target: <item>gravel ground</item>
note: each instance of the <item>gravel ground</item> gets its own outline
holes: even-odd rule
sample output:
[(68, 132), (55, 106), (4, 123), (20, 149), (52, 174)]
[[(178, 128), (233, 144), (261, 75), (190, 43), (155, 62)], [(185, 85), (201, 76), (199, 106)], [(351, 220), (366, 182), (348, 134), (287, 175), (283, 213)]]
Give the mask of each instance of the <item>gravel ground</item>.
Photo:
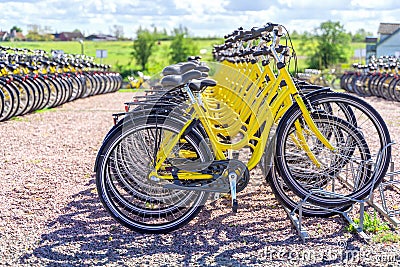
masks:
[[(199, 216), (183, 228), (170, 234), (160, 235), (145, 235), (135, 233), (115, 222), (101, 206), (95, 187), (93, 169), (96, 154), (105, 135), (113, 123), (111, 113), (123, 110), (123, 103), (132, 97), (132, 93), (115, 93), (75, 101), (53, 110), (32, 114), (13, 120), (1, 123), (0, 134), (0, 176), (2, 180), (0, 192), (0, 265), (11, 266), (19, 265), (32, 266), (169, 266), (173, 265), (184, 266), (220, 265), (227, 266), (313, 266), (317, 265), (396, 266), (400, 264), (400, 244), (366, 243), (357, 235), (345, 231), (346, 222), (340, 217), (325, 219), (308, 218), (304, 221), (311, 238), (303, 243), (292, 227), (285, 212), (274, 198), (269, 187), (264, 183), (260, 186), (249, 188), (239, 194), (239, 213), (232, 215), (228, 199), (221, 199), (206, 206)], [(394, 140), (400, 139), (400, 103), (393, 103), (375, 98), (367, 98), (369, 102), (384, 116)], [(251, 172), (254, 179), (261, 179), (261, 172), (257, 169)], [(398, 149), (394, 147), (394, 158), (398, 163)]]

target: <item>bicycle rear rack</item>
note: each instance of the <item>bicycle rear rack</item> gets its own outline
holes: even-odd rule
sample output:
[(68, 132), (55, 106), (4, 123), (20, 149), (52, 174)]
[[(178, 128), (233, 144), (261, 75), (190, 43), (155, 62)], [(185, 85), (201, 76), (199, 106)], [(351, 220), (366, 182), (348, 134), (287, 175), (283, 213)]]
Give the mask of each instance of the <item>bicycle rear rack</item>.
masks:
[[(353, 201), (355, 203), (346, 211), (339, 211), (334, 209), (323, 207), (319, 207), (324, 210), (330, 211), (342, 216), (345, 219), (355, 228), (359, 236), (367, 242), (372, 238), (363, 231), (365, 206), (367, 204), (375, 209), (380, 214), (391, 224), (395, 227), (400, 226), (400, 221), (397, 217), (400, 213), (400, 209), (397, 207), (389, 208), (387, 204), (387, 196), (384, 191), (390, 186), (395, 187), (400, 198), (400, 180), (395, 180), (394, 177), (400, 173), (400, 171), (394, 171), (394, 162), (390, 161), (390, 172), (386, 173), (384, 177), (390, 177), (389, 181), (380, 183), (378, 188), (381, 204), (375, 201), (374, 196), (374, 190), (371, 186), (371, 191), (367, 197), (361, 200), (348, 197), (331, 192), (325, 191), (320, 189), (311, 191), (305, 198), (304, 197), (292, 211), (285, 207), (284, 208), (293, 226), (304, 243), (310, 237), (303, 223), (303, 217), (302, 213), (303, 205), (308, 204), (307, 199), (313, 194), (319, 193), (320, 195), (333, 196)], [(353, 209), (356, 204), (360, 204), (359, 211), (359, 222), (357, 225), (349, 214)], [(394, 144), (391, 143), (384, 147), (377, 156), (377, 163), (381, 160), (382, 151)], [(345, 182), (349, 186), (353, 186), (346, 181)], [(376, 181), (377, 177), (375, 176), (373, 181)], [(298, 215), (296, 214), (296, 210), (298, 210)]]

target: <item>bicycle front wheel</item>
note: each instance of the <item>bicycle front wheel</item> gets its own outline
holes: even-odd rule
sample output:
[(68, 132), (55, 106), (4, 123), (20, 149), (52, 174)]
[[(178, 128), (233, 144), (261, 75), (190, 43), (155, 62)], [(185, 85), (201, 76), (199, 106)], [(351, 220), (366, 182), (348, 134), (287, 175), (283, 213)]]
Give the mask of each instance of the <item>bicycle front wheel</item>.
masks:
[[(317, 95), (309, 99), (311, 105), (317, 112), (312, 116), (320, 130), (338, 150), (334, 152), (330, 151), (321, 144), (306, 124), (302, 123), (302, 128), (311, 151), (317, 158), (322, 166), (317, 166), (301, 148), (296, 140), (296, 134), (295, 123), (304, 121), (302, 113), (296, 105), (291, 108), (282, 119), (277, 131), (276, 164), (279, 173), (291, 189), (302, 199), (308, 197), (309, 202), (316, 205), (326, 207), (342, 207), (354, 203), (355, 199), (363, 199), (375, 188), (379, 185), (387, 170), (390, 160), (391, 152), (389, 132), (382, 118), (370, 105), (358, 98), (347, 94), (335, 93)], [(352, 115), (350, 121), (348, 114), (350, 110)], [(324, 193), (318, 193), (318, 191), (323, 189)], [(331, 106), (327, 110), (326, 106)]]

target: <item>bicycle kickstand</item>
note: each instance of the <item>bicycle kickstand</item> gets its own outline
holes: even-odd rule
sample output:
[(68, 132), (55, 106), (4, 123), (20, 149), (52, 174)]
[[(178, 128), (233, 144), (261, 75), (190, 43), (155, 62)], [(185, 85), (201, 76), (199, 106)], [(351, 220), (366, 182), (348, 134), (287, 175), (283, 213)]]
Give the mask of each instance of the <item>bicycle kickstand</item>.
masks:
[[(236, 188), (238, 176), (235, 171), (235, 168), (231, 168), (234, 170), (231, 170), (228, 174), (229, 181), (230, 187), (231, 196), (232, 204), (232, 211), (235, 213), (237, 213), (238, 208), (237, 193), (237, 188)], [(229, 149), (228, 152), (228, 157), (229, 159), (233, 159), (233, 150)]]
[(238, 207), (238, 203), (236, 194), (237, 174), (233, 171), (228, 174), (230, 184), (230, 188), (232, 203), (232, 211), (235, 213), (237, 213)]

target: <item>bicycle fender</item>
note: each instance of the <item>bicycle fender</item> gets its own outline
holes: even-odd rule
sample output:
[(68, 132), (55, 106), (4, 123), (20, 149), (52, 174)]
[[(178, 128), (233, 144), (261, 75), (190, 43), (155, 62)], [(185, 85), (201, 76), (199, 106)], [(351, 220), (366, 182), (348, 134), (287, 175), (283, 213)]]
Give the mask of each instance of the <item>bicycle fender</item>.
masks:
[[(312, 91), (306, 94), (304, 98), (307, 99), (308, 99), (317, 95), (331, 93), (335, 93), (328, 87), (323, 87), (323, 88)], [(293, 109), (298, 109), (299, 107), (297, 103), (295, 102), (285, 113), (280, 120), (276, 130), (276, 132), (279, 132), (280, 127), (282, 127), (282, 124), (286, 121), (286, 117), (290, 114)]]
[[(98, 171), (97, 170), (97, 167), (101, 157), (104, 155), (104, 151), (107, 145), (110, 140), (114, 135), (115, 132), (119, 131), (123, 131), (123, 127), (125, 126), (126, 121), (123, 120), (128, 118), (124, 117), (126, 118), (119, 120), (117, 124), (112, 127), (108, 132), (103, 140), (102, 144), (98, 151), (95, 162), (94, 168), (94, 172)], [(186, 122), (182, 118), (174, 117), (163, 116), (159, 116), (160, 122), (167, 119), (176, 121), (183, 124)], [(200, 137), (205, 138), (206, 134), (201, 132), (201, 127), (197, 126), (196, 127), (192, 127), (191, 131), (195, 134)], [(137, 119), (141, 118), (145, 118), (149, 119), (151, 117), (155, 117), (155, 115), (144, 114), (144, 115), (136, 117), (133, 118)], [(128, 114), (131, 115), (132, 117), (132, 114)], [(129, 122), (129, 117), (128, 120)]]
[(108, 142), (108, 141), (113, 135), (114, 132), (120, 130), (121, 126), (121, 122), (124, 120), (121, 120), (109, 130), (102, 142), (102, 144), (99, 150), (98, 151), (95, 162), (94, 168), (94, 172), (98, 171), (97, 170), (97, 166), (98, 166), (99, 159), (103, 153), (103, 151), (105, 147)]
[(330, 93), (334, 91), (329, 87), (323, 87), (320, 89), (314, 90), (310, 92), (308, 92), (305, 96), (305, 98), (309, 98), (319, 94), (328, 93)]

